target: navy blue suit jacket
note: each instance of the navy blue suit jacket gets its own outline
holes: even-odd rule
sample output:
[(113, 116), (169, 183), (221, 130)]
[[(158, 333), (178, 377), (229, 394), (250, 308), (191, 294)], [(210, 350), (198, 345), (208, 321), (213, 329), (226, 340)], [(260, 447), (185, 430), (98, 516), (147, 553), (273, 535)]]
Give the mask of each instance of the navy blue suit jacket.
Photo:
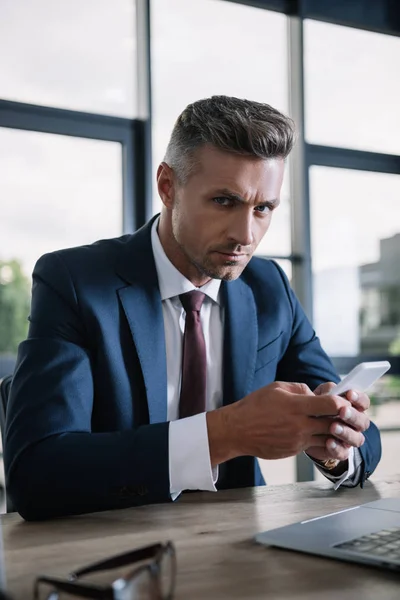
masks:
[[(8, 407), (5, 442), (5, 465), (8, 490), (17, 509), (24, 518), (33, 519), (158, 502), (170, 501), (169, 484), (166, 356), (162, 307), (151, 244), (151, 222), (134, 234), (44, 255), (34, 269), (31, 313), (28, 339), (21, 343)], [(324, 381), (337, 381), (338, 377), (279, 266), (272, 261), (253, 258), (238, 280), (221, 283), (225, 311), (223, 404), (235, 402), (250, 392), (276, 380), (304, 382), (312, 389)], [(256, 460), (251, 457), (241, 457), (228, 462), (222, 472), (220, 487), (252, 486), (264, 483)], [(372, 424), (363, 447), (363, 479), (374, 470), (380, 458), (380, 439), (378, 430)]]

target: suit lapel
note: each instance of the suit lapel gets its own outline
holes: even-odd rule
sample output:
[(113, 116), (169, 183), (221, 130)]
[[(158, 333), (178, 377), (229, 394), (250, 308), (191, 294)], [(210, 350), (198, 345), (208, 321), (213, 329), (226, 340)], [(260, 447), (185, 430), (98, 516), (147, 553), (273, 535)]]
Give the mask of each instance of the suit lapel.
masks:
[(249, 286), (240, 278), (231, 282), (223, 282), (222, 286), (225, 311), (224, 360), (224, 404), (229, 404), (242, 398), (250, 392), (254, 375), (257, 351), (258, 332), (256, 307), (253, 294)]
[(118, 290), (118, 294), (128, 322), (139, 359), (144, 379), (147, 397), (150, 423), (167, 421), (167, 386), (166, 353), (163, 316), (161, 299), (151, 243), (151, 229), (153, 220), (135, 233), (126, 245), (117, 267), (118, 274), (130, 284)]

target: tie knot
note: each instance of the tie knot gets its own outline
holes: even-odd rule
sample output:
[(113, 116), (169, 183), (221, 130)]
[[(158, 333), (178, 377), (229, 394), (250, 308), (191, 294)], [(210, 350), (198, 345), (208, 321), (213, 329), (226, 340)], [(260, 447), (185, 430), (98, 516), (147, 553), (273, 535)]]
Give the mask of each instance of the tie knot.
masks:
[(192, 290), (192, 291), (181, 294), (179, 297), (183, 307), (186, 313), (191, 312), (200, 312), (201, 307), (205, 298), (205, 294), (201, 292), (196, 290)]

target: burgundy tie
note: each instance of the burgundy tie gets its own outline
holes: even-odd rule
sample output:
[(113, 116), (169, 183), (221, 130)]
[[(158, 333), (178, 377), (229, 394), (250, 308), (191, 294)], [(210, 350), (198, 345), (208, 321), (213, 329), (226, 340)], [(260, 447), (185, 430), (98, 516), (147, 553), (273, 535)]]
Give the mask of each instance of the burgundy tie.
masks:
[(190, 416), (206, 411), (206, 347), (200, 319), (200, 311), (205, 295), (201, 292), (194, 290), (178, 296), (186, 313), (185, 329), (183, 338), (182, 367), (182, 378), (179, 409), (179, 419)]

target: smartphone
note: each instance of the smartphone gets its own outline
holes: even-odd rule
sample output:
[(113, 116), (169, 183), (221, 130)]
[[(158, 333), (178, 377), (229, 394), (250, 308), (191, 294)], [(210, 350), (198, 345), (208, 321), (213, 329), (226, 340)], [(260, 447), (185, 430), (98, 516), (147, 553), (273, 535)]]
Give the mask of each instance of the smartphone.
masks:
[(330, 390), (329, 394), (341, 395), (351, 390), (365, 391), (392, 367), (388, 361), (377, 361), (375, 362), (367, 362), (361, 363), (351, 370), (349, 374), (339, 383), (335, 387)]

